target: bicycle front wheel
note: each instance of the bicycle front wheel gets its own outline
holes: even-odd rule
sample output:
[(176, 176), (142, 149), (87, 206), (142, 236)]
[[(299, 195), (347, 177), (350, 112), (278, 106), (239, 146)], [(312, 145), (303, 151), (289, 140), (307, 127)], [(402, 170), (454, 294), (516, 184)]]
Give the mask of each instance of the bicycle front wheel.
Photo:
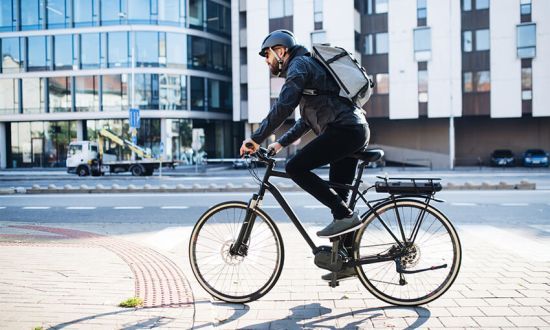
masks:
[(230, 248), (238, 237), (248, 209), (248, 204), (241, 202), (224, 202), (213, 207), (203, 214), (196, 224), (192, 232), (189, 247), (189, 256), (192, 269), (195, 276), (202, 287), (213, 296), (226, 302), (240, 303), (249, 302), (257, 299), (268, 293), (275, 284), (281, 273), (284, 260), (284, 249), (281, 236), (274, 222), (263, 211), (256, 209), (255, 214), (255, 221), (247, 244), (248, 248), (245, 256), (231, 255)]
[[(357, 232), (354, 251), (356, 260), (372, 259), (380, 256), (399, 255), (396, 259), (358, 265), (356, 270), (360, 280), (367, 289), (378, 298), (390, 304), (406, 306), (414, 306), (428, 303), (440, 297), (452, 284), (457, 277), (461, 261), (461, 248), (458, 235), (449, 220), (439, 211), (433, 207), (417, 200), (409, 199), (402, 199), (395, 202), (389, 202), (375, 208), (375, 212), (369, 213), (363, 227)], [(410, 241), (414, 227), (419, 228), (414, 241)], [(407, 246), (406, 250), (400, 246)]]

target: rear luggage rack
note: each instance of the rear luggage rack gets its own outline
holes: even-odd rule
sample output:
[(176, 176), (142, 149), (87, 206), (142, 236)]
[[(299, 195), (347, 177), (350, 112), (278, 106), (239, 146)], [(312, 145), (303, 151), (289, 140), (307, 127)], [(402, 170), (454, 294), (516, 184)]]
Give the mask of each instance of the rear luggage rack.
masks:
[(384, 193), (397, 194), (430, 195), (442, 190), (442, 186), (438, 181), (442, 180), (439, 178), (387, 178), (378, 176), (377, 178), (385, 180), (375, 182), (375, 188), (376, 192)]

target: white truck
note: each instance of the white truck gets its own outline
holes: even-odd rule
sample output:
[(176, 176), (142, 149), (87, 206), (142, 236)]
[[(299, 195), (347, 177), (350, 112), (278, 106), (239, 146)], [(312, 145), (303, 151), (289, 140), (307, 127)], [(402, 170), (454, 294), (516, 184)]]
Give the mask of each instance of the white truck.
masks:
[[(100, 176), (109, 173), (118, 173), (130, 171), (133, 176), (149, 176), (153, 174), (154, 170), (159, 168), (159, 166), (165, 166), (174, 167), (174, 161), (164, 161), (152, 158), (151, 152), (140, 147), (125, 139), (119, 137), (107, 129), (102, 129), (98, 135), (98, 142), (92, 141), (78, 141), (70, 143), (66, 163), (67, 173), (75, 173), (80, 176)], [(123, 147), (127, 147), (132, 150), (135, 156), (136, 160), (117, 160), (117, 156), (106, 153), (103, 151), (104, 139), (108, 139)]]

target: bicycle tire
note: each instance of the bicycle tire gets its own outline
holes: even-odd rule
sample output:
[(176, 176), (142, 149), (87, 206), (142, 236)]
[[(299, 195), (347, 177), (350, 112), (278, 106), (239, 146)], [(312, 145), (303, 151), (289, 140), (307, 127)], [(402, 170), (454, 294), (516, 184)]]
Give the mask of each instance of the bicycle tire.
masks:
[(248, 254), (244, 257), (230, 256), (229, 251), (230, 246), (236, 239), (249, 206), (245, 202), (232, 201), (218, 204), (209, 209), (202, 215), (193, 228), (189, 245), (189, 258), (192, 270), (199, 283), (206, 291), (219, 300), (234, 303), (243, 303), (256, 300), (268, 293), (276, 283), (281, 273), (284, 262), (284, 247), (281, 235), (273, 220), (262, 210), (256, 209), (256, 218), (249, 241)]
[[(460, 241), (456, 231), (449, 220), (437, 209), (423, 202), (412, 199), (398, 199), (395, 203), (391, 201), (376, 206), (374, 212), (369, 212), (366, 216), (365, 225), (357, 231), (354, 242), (354, 256), (356, 260), (388, 251), (392, 246), (396, 246), (396, 242), (384, 227), (376, 215), (380, 216), (398, 239), (402, 242), (402, 237), (397, 223), (396, 208), (399, 213), (407, 238), (412, 230), (415, 217), (419, 216), (421, 210), (425, 209), (425, 214), (414, 246), (408, 254), (402, 259), (356, 266), (356, 271), (361, 282), (375, 297), (393, 305), (406, 306), (414, 306), (426, 304), (438, 298), (448, 290), (456, 278), (460, 268), (462, 254)], [(414, 274), (403, 274), (406, 284), (400, 284), (396, 267), (398, 261), (410, 271), (418, 270), (445, 264), (448, 267), (424, 271)]]

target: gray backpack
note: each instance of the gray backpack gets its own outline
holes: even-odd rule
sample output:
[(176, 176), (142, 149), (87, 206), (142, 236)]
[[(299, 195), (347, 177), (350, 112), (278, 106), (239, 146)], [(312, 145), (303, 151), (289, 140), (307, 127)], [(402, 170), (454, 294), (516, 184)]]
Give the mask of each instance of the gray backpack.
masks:
[[(312, 48), (312, 57), (316, 59), (325, 66), (337, 82), (340, 88), (339, 96), (349, 99), (352, 103), (361, 108), (369, 99), (372, 94), (374, 83), (372, 79), (368, 77), (365, 69), (361, 67), (351, 53), (340, 47), (333, 47), (327, 44), (314, 44)], [(304, 90), (303, 94), (310, 95), (317, 95), (316, 90)]]

